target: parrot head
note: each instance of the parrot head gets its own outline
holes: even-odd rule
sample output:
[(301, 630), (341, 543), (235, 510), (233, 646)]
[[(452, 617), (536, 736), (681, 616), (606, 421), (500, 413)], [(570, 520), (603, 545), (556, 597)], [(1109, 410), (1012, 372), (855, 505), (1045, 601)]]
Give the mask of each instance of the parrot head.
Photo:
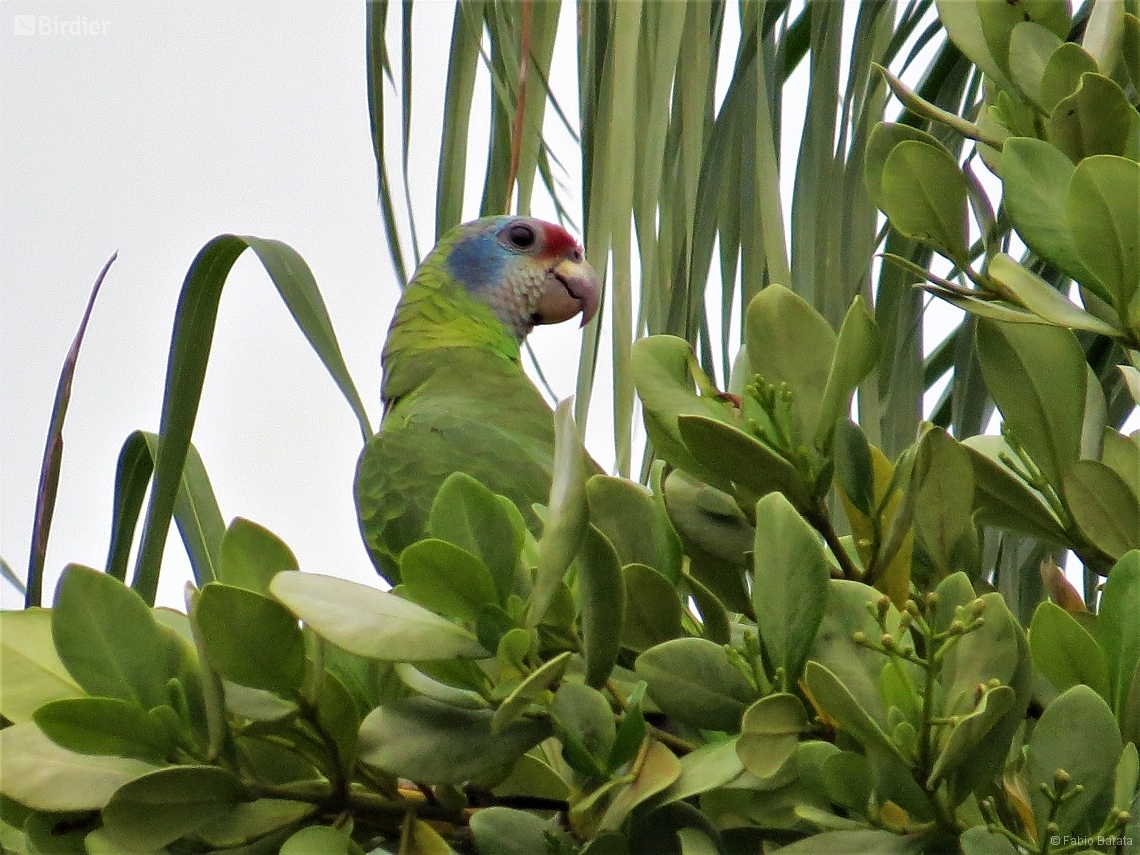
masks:
[(525, 216), (491, 216), (457, 226), (444, 235), (420, 265), (398, 303), (384, 346), (382, 396), (388, 405), (415, 388), (440, 367), (436, 353), (452, 348), (482, 348), (517, 363), (520, 344), (536, 324), (559, 323), (581, 313), (583, 326), (596, 314), (599, 303), (598, 279), (574, 238), (558, 225)]
[(447, 248), (442, 264), (470, 297), (485, 304), (513, 334), (520, 343), (535, 325), (559, 323), (581, 314), (583, 326), (595, 315), (599, 304), (598, 280), (581, 247), (565, 229), (549, 222), (522, 216), (499, 216), (484, 218), (458, 226), (441, 240), (440, 248)]

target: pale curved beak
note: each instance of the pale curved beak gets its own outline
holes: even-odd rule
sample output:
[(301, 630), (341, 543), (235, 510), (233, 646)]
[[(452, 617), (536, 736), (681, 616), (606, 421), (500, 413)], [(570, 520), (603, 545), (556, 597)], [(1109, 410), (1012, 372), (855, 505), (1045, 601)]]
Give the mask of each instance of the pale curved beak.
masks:
[(591, 265), (586, 260), (576, 261), (566, 259), (553, 268), (547, 277), (535, 310), (536, 322), (542, 324), (560, 323), (582, 313), (582, 327), (591, 320), (598, 310), (600, 298), (598, 279)]

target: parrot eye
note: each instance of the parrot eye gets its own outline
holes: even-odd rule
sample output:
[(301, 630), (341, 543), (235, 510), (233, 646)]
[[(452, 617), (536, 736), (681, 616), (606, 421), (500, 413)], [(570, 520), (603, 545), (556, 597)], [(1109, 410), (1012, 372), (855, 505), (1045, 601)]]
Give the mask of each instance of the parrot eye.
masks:
[(511, 244), (520, 249), (529, 249), (534, 243), (536, 238), (533, 230), (530, 226), (520, 223), (516, 223), (507, 230), (507, 236)]

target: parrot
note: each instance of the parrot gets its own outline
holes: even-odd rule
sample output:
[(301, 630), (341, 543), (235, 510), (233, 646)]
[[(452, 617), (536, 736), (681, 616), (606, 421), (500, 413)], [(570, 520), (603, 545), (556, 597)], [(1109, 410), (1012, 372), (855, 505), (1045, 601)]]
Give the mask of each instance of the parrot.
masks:
[(520, 346), (535, 325), (560, 323), (580, 314), (582, 327), (596, 314), (600, 300), (598, 279), (577, 241), (559, 225), (523, 216), (490, 216), (462, 224), (445, 233), (418, 267), (398, 302), (382, 353), (382, 420), (379, 432), (367, 442), (356, 465), (355, 494), (361, 533), (376, 569), (391, 585), (399, 584), (399, 558), (404, 548), (425, 537), (430, 506), (443, 481), (454, 472), (464, 472), (515, 503), (532, 531), (539, 525), (531, 505), (548, 502), (554, 449), (553, 412), (520, 365)]

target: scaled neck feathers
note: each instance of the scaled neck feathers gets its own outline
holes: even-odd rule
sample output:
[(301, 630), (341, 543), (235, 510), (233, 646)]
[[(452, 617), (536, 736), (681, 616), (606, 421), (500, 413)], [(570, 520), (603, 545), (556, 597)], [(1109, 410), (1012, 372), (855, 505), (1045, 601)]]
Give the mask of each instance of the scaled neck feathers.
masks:
[(481, 350), (489, 356), (519, 365), (519, 342), (515, 336), (487, 305), (471, 297), (448, 272), (444, 262), (454, 241), (444, 238), (424, 261), (402, 296), (392, 322), (382, 356), (383, 370), (382, 397), (388, 407), (418, 387), (434, 373), (447, 365), (447, 350), (459, 348)]

